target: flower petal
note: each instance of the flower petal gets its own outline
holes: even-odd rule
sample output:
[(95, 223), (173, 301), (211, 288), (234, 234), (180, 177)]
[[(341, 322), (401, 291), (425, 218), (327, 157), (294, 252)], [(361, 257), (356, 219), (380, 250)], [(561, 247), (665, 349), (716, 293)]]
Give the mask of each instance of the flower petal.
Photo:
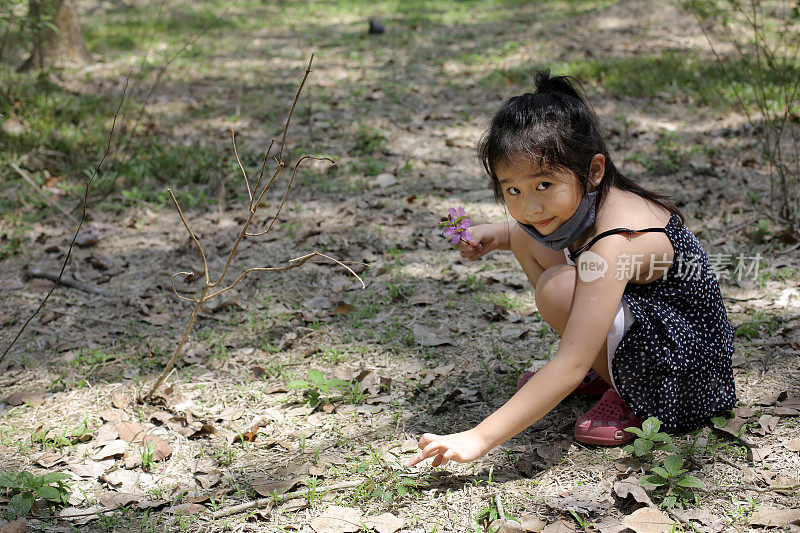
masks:
[(449, 208), (448, 211), (451, 217), (457, 217), (457, 210), (454, 208)]
[(451, 236), (457, 233), (458, 230), (454, 227), (450, 226), (451, 227), (447, 227), (444, 231), (444, 235), (447, 236)]
[(468, 218), (464, 218), (458, 223), (458, 227), (464, 229), (468, 228), (471, 224), (471, 220)]
[(465, 210), (463, 206), (459, 206), (457, 210), (457, 214), (460, 218), (460, 216), (464, 216), (466, 215)]
[(452, 236), (452, 245), (458, 245), (461, 239), (461, 238), (460, 234), (456, 234)]
[(466, 231), (461, 234), (462, 239), (463, 239), (466, 241), (471, 241), (473, 237), (473, 234), (467, 231)]

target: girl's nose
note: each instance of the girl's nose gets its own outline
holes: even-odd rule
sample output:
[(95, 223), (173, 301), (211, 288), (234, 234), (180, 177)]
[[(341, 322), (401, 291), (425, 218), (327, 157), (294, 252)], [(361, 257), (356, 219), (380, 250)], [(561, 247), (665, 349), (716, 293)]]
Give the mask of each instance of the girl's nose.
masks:
[(527, 202), (525, 208), (526, 206), (525, 213), (527, 215), (538, 215), (542, 213), (542, 207), (541, 203), (535, 202)]

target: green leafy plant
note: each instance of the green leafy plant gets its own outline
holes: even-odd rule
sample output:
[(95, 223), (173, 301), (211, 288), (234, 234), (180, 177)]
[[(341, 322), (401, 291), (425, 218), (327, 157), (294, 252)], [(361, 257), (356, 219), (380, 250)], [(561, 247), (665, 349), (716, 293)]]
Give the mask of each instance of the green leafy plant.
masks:
[(325, 378), (319, 370), (308, 369), (308, 376), (309, 380), (293, 380), (287, 386), (289, 389), (302, 390), (307, 399), (309, 407), (315, 407), (325, 401), (332, 401), (328, 394), (331, 389), (336, 389), (342, 391), (352, 390), (351, 382), (338, 379), (331, 379)]
[(642, 477), (640, 483), (644, 486), (653, 486), (666, 491), (661, 505), (668, 508), (682, 506), (688, 502), (697, 503), (697, 495), (693, 489), (706, 487), (701, 480), (687, 473), (687, 469), (683, 468), (684, 460), (677, 456), (672, 455), (664, 458), (662, 466), (652, 466), (652, 474)]
[(57, 472), (38, 476), (25, 471), (14, 474), (8, 473), (0, 473), (0, 487), (10, 490), (12, 496), (8, 504), (9, 509), (16, 517), (25, 517), (33, 506), (37, 499), (43, 501), (49, 508), (66, 506), (69, 495), (70, 484), (64, 480), (71, 478), (68, 474)]
[(654, 451), (658, 451), (677, 452), (678, 450), (672, 443), (671, 437), (667, 434), (659, 431), (661, 426), (660, 421), (655, 417), (651, 417), (643, 422), (641, 429), (634, 427), (625, 428), (625, 430), (638, 436), (633, 443), (624, 447), (622, 450), (631, 455), (648, 461), (652, 459), (652, 455)]
[(140, 458), (142, 462), (142, 467), (144, 471), (148, 472), (154, 463), (154, 454), (155, 450), (152, 444), (148, 442), (144, 442), (139, 448), (139, 452)]

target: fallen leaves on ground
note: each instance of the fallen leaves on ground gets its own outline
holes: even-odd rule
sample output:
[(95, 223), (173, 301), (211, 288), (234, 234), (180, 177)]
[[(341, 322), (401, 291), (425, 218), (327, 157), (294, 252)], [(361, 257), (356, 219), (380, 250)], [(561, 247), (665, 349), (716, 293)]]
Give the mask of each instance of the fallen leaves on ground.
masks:
[(790, 524), (796, 525), (800, 525), (800, 508), (788, 509), (779, 509), (771, 507), (762, 507), (751, 514), (748, 520), (749, 525), (753, 525), (771, 527), (784, 527)]
[(669, 518), (664, 512), (652, 507), (643, 507), (624, 517), (622, 520), (623, 525), (631, 529), (636, 533), (670, 533), (674, 528), (674, 521)]
[(318, 517), (311, 520), (309, 524), (316, 533), (355, 533), (361, 529), (360, 524), (362, 520), (362, 514), (360, 510), (354, 508), (337, 506), (330, 506)]
[(609, 508), (613, 506), (615, 502), (611, 494), (612, 487), (609, 480), (603, 480), (595, 485), (580, 485), (571, 489), (567, 494), (550, 498), (545, 503), (553, 509), (564, 511), (572, 511), (583, 514), (590, 513), (596, 513)]

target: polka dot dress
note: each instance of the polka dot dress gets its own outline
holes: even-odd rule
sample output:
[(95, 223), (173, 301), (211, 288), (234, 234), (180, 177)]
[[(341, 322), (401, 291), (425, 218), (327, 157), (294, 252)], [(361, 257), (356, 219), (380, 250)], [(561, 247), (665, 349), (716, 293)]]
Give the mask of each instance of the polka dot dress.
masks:
[(736, 401), (731, 361), (733, 350), (734, 330), (727, 316), (717, 279), (709, 264), (707, 255), (697, 239), (676, 214), (672, 214), (665, 229), (675, 251), (675, 258), (664, 276), (648, 284), (628, 283), (623, 296), (636, 319), (618, 345), (611, 363), (614, 381), (621, 396), (639, 418), (655, 416), (667, 427), (688, 429), (700, 426), (718, 412), (732, 408)]

